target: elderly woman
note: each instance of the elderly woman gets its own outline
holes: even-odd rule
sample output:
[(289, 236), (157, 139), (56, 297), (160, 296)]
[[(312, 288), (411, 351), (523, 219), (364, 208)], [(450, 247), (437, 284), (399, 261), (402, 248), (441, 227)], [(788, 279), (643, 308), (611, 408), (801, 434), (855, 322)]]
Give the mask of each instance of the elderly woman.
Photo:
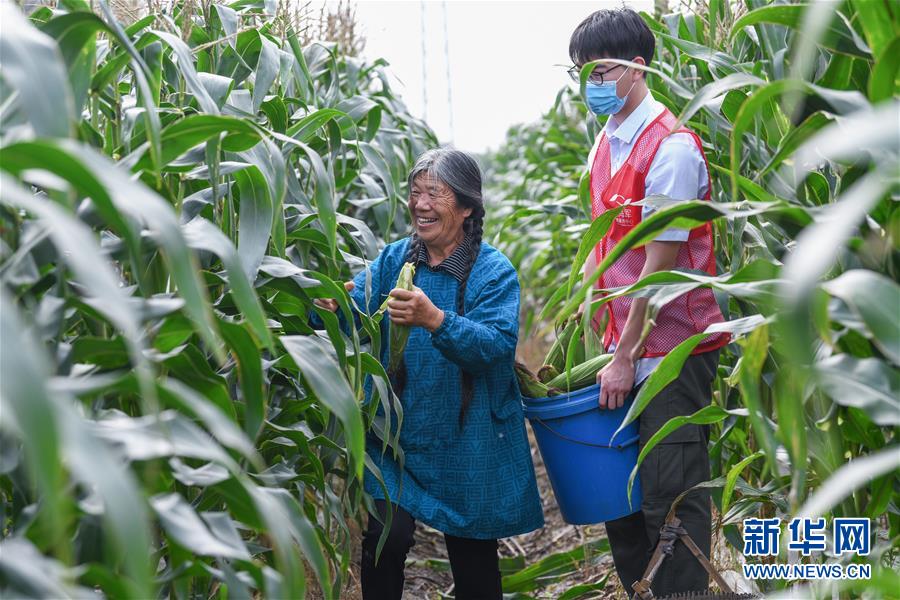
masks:
[[(381, 471), (394, 512), (386, 542), (376, 562), (376, 549), (388, 506), (381, 487), (367, 470), (364, 488), (374, 497), (379, 516), (370, 514), (362, 545), (362, 585), (364, 598), (399, 599), (402, 594), (405, 558), (412, 544), (416, 520), (444, 532), (457, 598), (502, 598), (497, 539), (541, 528), (543, 519), (513, 365), (518, 333), (519, 287), (515, 269), (503, 254), (482, 240), (484, 211), (479, 166), (467, 153), (442, 147), (421, 155), (409, 176), (409, 211), (414, 230), (411, 236), (386, 246), (371, 266), (371, 295), (367, 305), (364, 292), (366, 277), (364, 270), (347, 286), (357, 305), (373, 313), (387, 294), (390, 323), (383, 322), (383, 339), (389, 339), (387, 328), (398, 324), (411, 327), (402, 365), (391, 378), (404, 412), (399, 442), (406, 456), (402, 468), (374, 437), (367, 441), (367, 452)], [(416, 264), (413, 292), (393, 287), (404, 262)], [(319, 300), (319, 305), (335, 311), (334, 300)], [(385, 347), (380, 360), (387, 365), (389, 349)], [(371, 380), (366, 385), (368, 402), (371, 392)]]

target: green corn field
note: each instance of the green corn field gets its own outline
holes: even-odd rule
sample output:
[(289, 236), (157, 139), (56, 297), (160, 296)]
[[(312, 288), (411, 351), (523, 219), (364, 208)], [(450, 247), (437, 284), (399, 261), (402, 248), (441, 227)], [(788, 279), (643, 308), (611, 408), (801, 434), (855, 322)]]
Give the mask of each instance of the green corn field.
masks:
[[(315, 298), (338, 298), (339, 311), (352, 322), (350, 299), (343, 285), (387, 244), (409, 235), (406, 178), (417, 156), (440, 143), (427, 123), (413, 116), (391, 87), (384, 61), (364, 61), (349, 45), (307, 39), (291, 12), (272, 0), (217, 4), (182, 1), (137, 19), (114, 13), (105, 0), (70, 0), (26, 10), (6, 0), (0, 30), (0, 398), (0, 594), (10, 598), (356, 598), (355, 563), (361, 522), (371, 502), (361, 487), (364, 469), (378, 470), (365, 455), (365, 434), (373, 430), (396, 455), (403, 413), (379, 356), (383, 342), (377, 320), (362, 318), (362, 332), (342, 332), (336, 315), (313, 304)], [(804, 598), (900, 598), (900, 6), (891, 0), (796, 3), (708, 0), (698, 10), (643, 16), (657, 36), (657, 58), (647, 70), (652, 93), (702, 138), (712, 177), (712, 202), (648, 199), (659, 208), (622, 242), (621, 249), (645, 243), (661, 230), (713, 222), (719, 276), (659, 272), (613, 294), (649, 296), (651, 316), (675, 294), (712, 287), (735, 338), (721, 353), (712, 405), (687, 418), (673, 419), (642, 449), (642, 457), (666, 434), (687, 423), (710, 425), (715, 526), (734, 557), (741, 552), (741, 522), (748, 517), (869, 517), (873, 532), (870, 580), (772, 581), (761, 592)], [(588, 112), (577, 89), (564, 87), (541, 120), (511, 128), (502, 147), (481, 157), (487, 202), (485, 237), (517, 266), (522, 291), (521, 348), (531, 344), (545, 353), (590, 290), (581, 286), (584, 261), (610, 224), (591, 220), (585, 158), (603, 123)], [(610, 553), (603, 538), (554, 555), (505, 557), (502, 565), (507, 598), (615, 598), (612, 577), (586, 584), (579, 575)], [(628, 415), (631, 421), (678, 372), (697, 339), (691, 338), (667, 356), (641, 389)], [(373, 377), (376, 402), (362, 406), (365, 377)]]

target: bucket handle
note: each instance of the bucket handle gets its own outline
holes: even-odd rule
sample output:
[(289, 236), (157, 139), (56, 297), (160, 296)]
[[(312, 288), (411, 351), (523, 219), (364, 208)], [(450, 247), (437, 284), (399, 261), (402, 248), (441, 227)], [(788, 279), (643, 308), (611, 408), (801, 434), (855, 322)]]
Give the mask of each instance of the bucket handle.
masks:
[(600, 448), (607, 448), (621, 450), (639, 441), (640, 436), (636, 435), (618, 444), (611, 445), (609, 444), (602, 444), (575, 439), (567, 436), (550, 427), (546, 422), (539, 418), (530, 419), (536, 421), (556, 436), (567, 441), (581, 445)]

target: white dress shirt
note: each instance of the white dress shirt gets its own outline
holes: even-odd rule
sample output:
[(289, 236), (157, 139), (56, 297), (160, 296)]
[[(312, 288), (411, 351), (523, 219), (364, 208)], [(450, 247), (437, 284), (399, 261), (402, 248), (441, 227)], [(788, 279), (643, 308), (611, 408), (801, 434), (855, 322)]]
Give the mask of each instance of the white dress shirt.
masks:
[[(709, 187), (709, 180), (705, 161), (692, 136), (686, 133), (676, 133), (669, 136), (661, 143), (648, 171), (645, 181), (645, 196), (662, 195), (677, 200), (704, 199)], [(648, 92), (643, 100), (623, 122), (617, 123), (611, 116), (595, 142), (588, 159), (588, 168), (592, 168), (596, 153), (604, 132), (609, 140), (611, 176), (615, 175), (627, 159), (640, 135), (666, 108)], [(638, 358), (635, 365), (635, 385), (641, 383), (661, 361), (663, 357)], [(655, 236), (655, 241), (688, 241), (689, 230), (669, 228)], [(654, 212), (652, 207), (642, 206), (642, 220)], [(606, 351), (613, 352), (615, 348), (615, 341)]]

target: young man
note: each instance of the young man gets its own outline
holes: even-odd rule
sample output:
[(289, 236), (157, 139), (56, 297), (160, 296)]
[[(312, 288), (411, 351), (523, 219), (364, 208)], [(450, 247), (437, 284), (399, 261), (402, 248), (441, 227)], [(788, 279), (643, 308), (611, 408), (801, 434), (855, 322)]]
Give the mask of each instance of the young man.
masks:
[[(650, 94), (643, 70), (609, 63), (596, 66), (585, 88), (585, 98), (592, 113), (610, 116), (589, 156), (592, 219), (618, 206), (625, 206), (585, 265), (585, 281), (590, 277), (603, 257), (653, 209), (629, 205), (655, 194), (681, 200), (710, 198), (709, 171), (698, 136), (686, 129), (673, 130), (677, 118)], [(635, 387), (639, 386), (665, 355), (685, 339), (724, 319), (710, 289), (699, 289), (676, 298), (660, 310), (648, 335), (642, 337), (647, 298), (619, 298), (608, 303), (593, 319), (598, 328), (604, 312), (609, 313), (603, 343), (615, 357), (596, 377), (601, 386), (599, 402), (601, 409), (619, 408)], [(672, 501), (683, 491), (709, 478), (708, 430), (687, 424), (670, 435), (647, 456), (640, 469), (643, 499), (639, 512), (606, 524), (617, 573), (628, 594), (647, 566)], [(668, 229), (643, 247), (627, 251), (602, 276), (596, 287), (608, 289), (629, 285), (653, 272), (676, 269), (715, 272), (712, 231), (710, 224), (691, 230)], [(652, 33), (637, 13), (624, 8), (594, 12), (577, 27), (570, 40), (569, 55), (576, 66), (569, 71), (577, 80), (582, 65), (594, 60), (611, 57), (649, 66), (656, 48)], [(729, 341), (727, 334), (716, 334), (705, 338), (686, 362), (678, 378), (658, 394), (640, 415), (640, 436), (642, 445), (671, 417), (690, 414), (709, 404), (720, 348)], [(680, 541), (653, 581), (653, 592), (659, 596), (708, 588), (708, 574)], [(677, 513), (688, 533), (708, 557), (710, 549), (711, 513), (709, 493), (695, 490), (682, 501)]]

